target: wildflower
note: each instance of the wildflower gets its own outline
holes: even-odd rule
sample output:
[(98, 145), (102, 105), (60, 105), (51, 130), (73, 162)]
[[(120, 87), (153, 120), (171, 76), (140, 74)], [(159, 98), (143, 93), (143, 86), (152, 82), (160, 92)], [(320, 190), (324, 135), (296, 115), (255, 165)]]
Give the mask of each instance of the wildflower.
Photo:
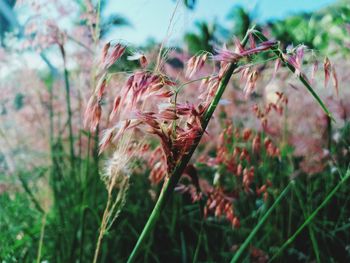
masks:
[(259, 195), (261, 195), (261, 193), (265, 193), (267, 189), (267, 186), (266, 185), (262, 185), (261, 187), (256, 190), (256, 193)]
[(245, 141), (249, 140), (250, 137), (252, 133), (252, 130), (247, 128), (245, 130), (244, 128), (243, 135), (243, 140)]
[(246, 99), (251, 93), (252, 93), (256, 85), (256, 84), (258, 77), (258, 72), (255, 70), (248, 75), (248, 76), (246, 85), (243, 91), (244, 91)]
[(254, 173), (255, 169), (252, 165), (249, 169), (247, 168), (246, 167), (243, 171), (243, 186), (246, 193), (247, 191), (247, 194), (250, 190), (250, 186), (253, 181), (254, 177)]
[(174, 109), (167, 109), (161, 112), (157, 115), (158, 117), (164, 120), (175, 120), (179, 119), (179, 118), (176, 113)]
[(101, 154), (108, 146), (111, 142), (114, 135), (114, 128), (112, 128), (105, 130), (103, 133), (102, 139), (100, 140), (99, 147), (99, 154)]
[(127, 129), (130, 128), (131, 120), (126, 120), (124, 121), (119, 123), (113, 128), (118, 131), (114, 136), (112, 139), (112, 141), (116, 142), (117, 141), (122, 137)]
[(266, 192), (263, 194), (263, 198), (264, 202), (266, 202), (268, 198), (268, 192)]
[(241, 148), (237, 146), (234, 148), (233, 155), (233, 157), (235, 157), (239, 155), (240, 155), (241, 151)]
[(95, 130), (97, 127), (99, 123), (101, 116), (102, 110), (100, 104), (95, 104), (95, 105), (92, 110), (92, 117), (91, 124), (92, 130)]
[(111, 44), (109, 43), (111, 42), (109, 42), (105, 44), (103, 48), (102, 53), (101, 62), (102, 64), (105, 63), (108, 52), (109, 49)]
[(250, 159), (250, 158), (248, 150), (245, 148), (244, 147), (241, 153), (239, 159), (241, 160), (239, 161), (247, 160), (249, 163)]
[(91, 131), (94, 131), (98, 125), (101, 117), (102, 111), (101, 107), (97, 98), (94, 94), (93, 96), (91, 96), (88, 102), (84, 115), (84, 126), (87, 127), (89, 126)]
[(272, 157), (276, 157), (280, 155), (280, 153), (279, 149), (275, 146), (274, 145), (271, 140), (267, 137), (264, 139), (264, 143), (265, 149), (266, 150), (268, 155)]
[(178, 150), (182, 152), (187, 153), (188, 150), (194, 142), (200, 135), (202, 133), (202, 129), (199, 124), (193, 124), (195, 125), (191, 125), (191, 128), (187, 130), (181, 131), (178, 132), (177, 137), (174, 143), (174, 145)]
[(242, 53), (243, 56), (248, 56), (262, 52), (270, 49), (275, 46), (276, 46), (277, 42), (275, 41), (264, 41), (266, 42), (261, 42), (259, 45), (254, 48), (249, 49)]
[(208, 217), (209, 213), (213, 213), (215, 217), (219, 217), (224, 216), (232, 225), (233, 226), (237, 228), (240, 226), (238, 217), (235, 215), (233, 206), (232, 201), (228, 198), (220, 187), (216, 187), (216, 188), (209, 190), (211, 191), (207, 194), (208, 198), (206, 204), (204, 208), (204, 217)]
[(266, 150), (272, 143), (272, 142), (267, 136), (264, 140), (264, 145)]
[(187, 78), (190, 78), (203, 67), (207, 58), (208, 54), (206, 53), (203, 54), (199, 56), (195, 56), (191, 57), (187, 63), (186, 73), (185, 74)]
[(241, 72), (240, 81), (243, 82), (245, 80), (247, 80), (249, 73), (250, 68), (248, 67), (244, 67), (246, 68), (243, 68)]
[(110, 114), (110, 115), (109, 119), (112, 120), (118, 111), (121, 101), (121, 97), (119, 96), (117, 96), (114, 101), (113, 106), (113, 108)]
[(150, 179), (152, 183), (153, 184), (157, 184), (164, 178), (166, 174), (166, 170), (163, 164), (163, 162), (159, 161), (153, 167), (150, 173)]
[(236, 172), (236, 175), (239, 176), (242, 174), (243, 168), (242, 164), (240, 164), (242, 163), (238, 164)]
[(315, 61), (313, 64), (311, 76), (311, 83), (313, 83), (315, 76), (316, 73), (318, 69), (319, 64), (318, 61)]
[(332, 79), (333, 85), (336, 91), (337, 96), (339, 95), (338, 82), (337, 74), (335, 70), (335, 68), (333, 65), (331, 72), (332, 70)]
[(148, 160), (148, 162), (150, 166), (154, 166), (155, 163), (158, 162), (158, 158), (159, 160), (162, 156), (162, 148), (159, 146), (155, 148), (152, 152)]
[(154, 95), (155, 97), (164, 98), (169, 98), (173, 96), (174, 94), (174, 92), (169, 90), (165, 91), (161, 93), (159, 93)]
[(155, 112), (146, 112), (136, 111), (135, 113), (135, 117), (140, 121), (145, 124), (146, 124), (155, 130), (159, 130), (160, 128), (160, 124), (155, 115)]
[(112, 49), (110, 52), (109, 48), (110, 50), (110, 45), (106, 45), (103, 51), (104, 52), (103, 57), (103, 59), (102, 68), (106, 70), (107, 69), (111, 67), (123, 54), (125, 51), (126, 47), (119, 43), (117, 43)]
[(258, 133), (254, 138), (252, 144), (252, 148), (254, 153), (256, 153), (260, 152), (260, 148), (261, 144), (260, 136)]
[(203, 99), (205, 104), (209, 104), (212, 98), (215, 94), (219, 86), (221, 79), (219, 76), (214, 76), (207, 79), (206, 85), (207, 83), (207, 87), (206, 92), (199, 97), (201, 99)]
[(325, 77), (324, 85), (326, 88), (329, 81), (331, 69), (331, 64), (329, 59), (327, 58), (329, 57), (325, 57), (323, 67), (324, 65), (324, 69)]
[(97, 96), (97, 97), (99, 101), (103, 99), (102, 98), (105, 92), (105, 89), (107, 85), (107, 81), (105, 75), (100, 79), (100, 80), (97, 86), (97, 92), (96, 90)]
[(213, 56), (213, 59), (217, 61), (229, 62), (234, 63), (238, 62), (242, 57), (242, 55), (238, 53), (233, 52), (229, 50), (225, 47), (224, 48), (216, 50), (217, 54), (218, 55)]
[(301, 45), (297, 47), (294, 55), (288, 56), (284, 55), (284, 59), (291, 65), (294, 67), (295, 71), (294, 70), (295, 75), (299, 77), (301, 75), (302, 69), (302, 61), (304, 56), (304, 52), (305, 46)]
[(238, 218), (239, 217), (234, 217), (232, 220), (232, 224), (235, 228), (239, 228), (240, 226), (240, 222)]

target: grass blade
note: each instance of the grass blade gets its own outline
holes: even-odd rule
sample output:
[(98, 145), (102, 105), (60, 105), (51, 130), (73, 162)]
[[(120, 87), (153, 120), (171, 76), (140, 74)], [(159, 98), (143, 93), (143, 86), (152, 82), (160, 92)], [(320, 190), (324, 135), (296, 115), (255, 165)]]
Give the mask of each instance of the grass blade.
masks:
[(282, 246), (277, 252), (271, 259), (270, 262), (274, 260), (288, 245), (292, 243), (295, 239), (301, 232), (314, 218), (318, 213), (330, 200), (336, 193), (339, 189), (350, 177), (350, 170), (348, 170), (346, 174), (340, 181), (326, 197), (323, 201), (313, 212), (304, 222), (298, 229)]
[(287, 194), (291, 187), (294, 183), (294, 181), (290, 181), (288, 185), (285, 188), (280, 194), (272, 205), (267, 212), (266, 212), (258, 223), (251, 232), (244, 242), (240, 247), (233, 257), (231, 261), (231, 263), (239, 262), (240, 257), (244, 254), (243, 253), (250, 243), (255, 236), (258, 231), (263, 225), (269, 216), (272, 212), (277, 206), (284, 196)]

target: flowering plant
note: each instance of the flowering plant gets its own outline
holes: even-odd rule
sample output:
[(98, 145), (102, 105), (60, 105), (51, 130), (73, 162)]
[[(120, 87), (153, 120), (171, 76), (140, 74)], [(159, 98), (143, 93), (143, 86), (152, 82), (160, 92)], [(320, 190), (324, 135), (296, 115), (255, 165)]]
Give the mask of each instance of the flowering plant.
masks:
[[(139, 59), (142, 69), (132, 73), (121, 87), (118, 87), (111, 111), (108, 118), (109, 126), (105, 131), (100, 143), (100, 153), (113, 146), (113, 156), (107, 164), (104, 176), (109, 194), (109, 198), (104, 214), (95, 257), (96, 262), (102, 237), (115, 207), (111, 205), (110, 199), (113, 188), (122, 186), (126, 187), (129, 174), (130, 159), (146, 152), (151, 152), (148, 162), (151, 167), (150, 179), (153, 183), (157, 183), (164, 179), (164, 185), (154, 209), (128, 261), (134, 261), (143, 241), (152, 228), (183, 173), (189, 169), (188, 163), (205, 133), (210, 120), (219, 103), (232, 75), (241, 72), (247, 83), (244, 89), (247, 99), (253, 91), (257, 80), (257, 73), (248, 63), (254, 55), (267, 51), (274, 53), (277, 60), (276, 71), (282, 62), (296, 75), (315, 98), (326, 113), (331, 117), (330, 113), (322, 101), (313, 90), (306, 76), (302, 71), (301, 66), (303, 54), (302, 47), (296, 49), (296, 53), (288, 55), (282, 52), (278, 47), (278, 42), (267, 40), (263, 34), (252, 28), (247, 33), (241, 43), (238, 39), (234, 40), (235, 47), (234, 52), (225, 47), (217, 50), (217, 54), (211, 56), (207, 53), (196, 55), (189, 59), (184, 76), (186, 81), (182, 83), (178, 80), (167, 76), (164, 72), (162, 63), (159, 59), (153, 71), (148, 67), (146, 55), (134, 55), (130, 59)], [(108, 42), (103, 49), (100, 67), (100, 81), (89, 101), (85, 114), (85, 123), (93, 130), (97, 128), (100, 122), (102, 114), (102, 102), (105, 95), (109, 76), (108, 70), (126, 51), (127, 47), (119, 43), (112, 45)], [(237, 146), (232, 152), (220, 146), (215, 162), (225, 164), (230, 171), (239, 176), (243, 173), (243, 179), (242, 184), (245, 191), (249, 193), (251, 184), (254, 177), (254, 167), (249, 165), (250, 154), (246, 148), (241, 149)], [(239, 227), (239, 220), (234, 214), (232, 206), (219, 187), (207, 193), (208, 199), (205, 214), (213, 210), (218, 217), (224, 212), (234, 226)], [(182, 101), (181, 93), (188, 83), (198, 82), (197, 89), (198, 100), (194, 102)], [(142, 133), (145, 137), (152, 136), (158, 137), (159, 146), (154, 149), (143, 140), (136, 139), (135, 134)], [(212, 74), (196, 79), (197, 75), (208, 61), (208, 57), (212, 57)], [(267, 153), (271, 156), (279, 156), (279, 151), (267, 137), (264, 142)], [(279, 93), (279, 101), (275, 104), (270, 104), (265, 114), (273, 107), (279, 112), (283, 109), (279, 102), (287, 102), (283, 94)], [(260, 147), (260, 136), (256, 135), (253, 140), (253, 151), (257, 152)], [(268, 182), (257, 189), (257, 193), (267, 195), (266, 188), (272, 184)], [(251, 131), (244, 131), (243, 140), (248, 141), (251, 135)], [(202, 198), (200, 192), (193, 194), (194, 201)], [(257, 116), (263, 120), (264, 115), (256, 108)], [(245, 167), (235, 161), (238, 157), (240, 161), (246, 160)], [(225, 143), (224, 137), (220, 143)], [(249, 48), (245, 47), (249, 41)]]

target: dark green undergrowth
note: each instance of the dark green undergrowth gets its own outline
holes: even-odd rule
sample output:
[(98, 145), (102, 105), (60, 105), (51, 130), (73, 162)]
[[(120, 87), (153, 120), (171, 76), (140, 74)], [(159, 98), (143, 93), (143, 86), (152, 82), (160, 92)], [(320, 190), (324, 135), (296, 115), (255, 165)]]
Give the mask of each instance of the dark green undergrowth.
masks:
[[(241, 228), (235, 229), (223, 219), (211, 218), (203, 219), (199, 203), (193, 203), (187, 194), (175, 194), (166, 208), (147, 243), (139, 257), (139, 262), (193, 262), (196, 256), (197, 262), (229, 262), (235, 251), (244, 241), (279, 194), (293, 177), (295, 184), (256, 234), (243, 257), (241, 262), (259, 262), (252, 253), (252, 249), (259, 249), (261, 253), (271, 258), (283, 244), (318, 206), (346, 173), (348, 160), (338, 156), (341, 149), (348, 146), (349, 126), (345, 126), (341, 142), (332, 145), (333, 159), (337, 160), (336, 167), (332, 161), (322, 173), (311, 176), (298, 171), (298, 160), (292, 159), (290, 150), (282, 151), (281, 161), (274, 159), (269, 163), (263, 162), (259, 168), (259, 176), (269, 178), (273, 183), (267, 203), (258, 197), (243, 195), (235, 201), (235, 208), (241, 220)], [(37, 176), (37, 180), (43, 180), (48, 177), (52, 202), (50, 208), (41, 210), (35, 199), (43, 191), (36, 182), (30, 179), (32, 172), (21, 172), (21, 178), (28, 184), (29, 192), (24, 189), (23, 184), (14, 191), (3, 192), (0, 196), (0, 257), (3, 262), (33, 262), (37, 259), (44, 215), (46, 219), (41, 248), (40, 261), (57, 262), (92, 262), (101, 218), (107, 198), (105, 187), (97, 174), (94, 160), (77, 160), (82, 168), (71, 171), (63, 156), (62, 163)], [(346, 262), (350, 260), (349, 244), (350, 240), (350, 231), (349, 186), (345, 183), (330, 201), (313, 219), (296, 238), (274, 261), (279, 262)], [(154, 205), (150, 190), (157, 194), (161, 188), (151, 186), (146, 175), (132, 175), (126, 204), (121, 213), (107, 233), (102, 243), (99, 262), (125, 262), (137, 239)], [(207, 179), (211, 176), (207, 171), (203, 171)]]

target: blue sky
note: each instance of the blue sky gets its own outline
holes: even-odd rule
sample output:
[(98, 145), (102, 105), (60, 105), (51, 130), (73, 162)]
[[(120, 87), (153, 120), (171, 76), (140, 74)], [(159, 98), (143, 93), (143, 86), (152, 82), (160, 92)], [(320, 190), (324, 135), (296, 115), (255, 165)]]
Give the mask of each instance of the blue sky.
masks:
[[(239, 4), (244, 6), (249, 10), (253, 10), (256, 12), (258, 21), (265, 21), (269, 19), (280, 18), (302, 11), (310, 11), (319, 9), (335, 2), (335, 0), (245, 0), (197, 0), (197, 4), (194, 11), (186, 10), (181, 4), (178, 8), (171, 28), (171, 36), (169, 41), (180, 41), (184, 33), (194, 29), (193, 25), (195, 21), (199, 20), (214, 21), (216, 18), (220, 23), (225, 24), (225, 20), (228, 13), (233, 6)], [(134, 27), (128, 28), (116, 29), (110, 37), (117, 39), (122, 39), (135, 44), (139, 44), (151, 37), (159, 41), (165, 37), (171, 16), (176, 5), (176, 2), (172, 0), (112, 0), (107, 7), (106, 14), (116, 13), (121, 14), (127, 18)]]

